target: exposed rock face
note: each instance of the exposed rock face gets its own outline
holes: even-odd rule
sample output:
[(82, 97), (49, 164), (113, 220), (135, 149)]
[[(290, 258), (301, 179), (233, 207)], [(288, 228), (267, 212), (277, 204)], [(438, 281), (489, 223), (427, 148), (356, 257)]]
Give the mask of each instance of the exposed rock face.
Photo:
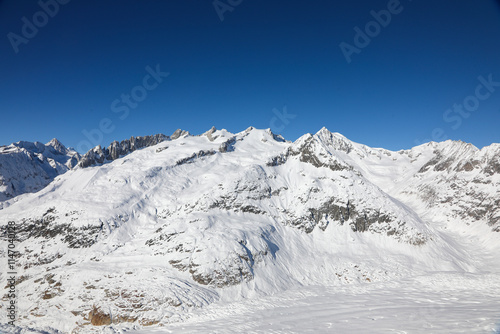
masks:
[(88, 316), (90, 321), (92, 325), (97, 326), (109, 325), (112, 323), (111, 316), (111, 315), (105, 312), (100, 308), (98, 308), (94, 305), (92, 310), (90, 311)]
[(219, 150), (219, 152), (224, 153), (230, 152), (234, 150), (234, 145), (236, 142), (236, 138), (234, 137), (232, 137), (220, 145)]
[(181, 137), (190, 135), (189, 132), (181, 129), (177, 129), (170, 137), (171, 140), (175, 140)]
[(200, 152), (194, 153), (188, 157), (181, 159), (176, 162), (176, 165), (182, 165), (188, 163), (193, 163), (197, 158), (213, 155), (217, 153), (213, 150), (201, 150)]
[(216, 129), (217, 128), (213, 127), (208, 131), (203, 134), (203, 135), (207, 136), (207, 138), (211, 141), (215, 141), (213, 140), (217, 139), (212, 136), (216, 131)]
[(120, 157), (142, 148), (152, 146), (169, 139), (168, 135), (158, 134), (157, 135), (140, 137), (130, 137), (132, 138), (120, 142), (116, 141), (112, 142), (107, 148), (103, 148), (99, 145), (85, 154), (81, 159), (79, 166), (83, 168), (98, 164), (102, 164), (106, 161), (112, 161), (117, 159)]
[(317, 168), (326, 167), (333, 171), (352, 170), (352, 167), (329, 153), (326, 146), (311, 135), (307, 135), (302, 137), (284, 152), (277, 156), (272, 158), (267, 164), (269, 166), (276, 166), (285, 164), (290, 157), (297, 156), (299, 157), (300, 161), (310, 164)]
[[(93, 245), (97, 240), (99, 235), (103, 233), (102, 228), (102, 224), (90, 225), (76, 227), (71, 224), (59, 222), (59, 215), (55, 208), (50, 208), (40, 217), (36, 217), (24, 218), (16, 224), (16, 236), (18, 241), (21, 242), (28, 240), (33, 240), (40, 239), (42, 243), (46, 242), (57, 241), (67, 245), (70, 248), (87, 248)], [(5, 226), (1, 225), (0, 231), (3, 235), (5, 232)]]

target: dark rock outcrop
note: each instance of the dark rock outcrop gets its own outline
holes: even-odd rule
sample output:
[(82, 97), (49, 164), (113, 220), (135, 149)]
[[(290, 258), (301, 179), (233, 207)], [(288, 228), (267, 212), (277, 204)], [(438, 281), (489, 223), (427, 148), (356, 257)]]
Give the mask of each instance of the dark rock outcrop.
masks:
[(236, 138), (234, 137), (232, 137), (220, 145), (219, 150), (219, 152), (224, 153), (230, 152), (234, 150), (234, 145), (236, 142)]
[(177, 166), (182, 165), (188, 163), (192, 163), (197, 159), (203, 157), (213, 155), (217, 153), (213, 150), (202, 150), (200, 151), (191, 155), (191, 156), (178, 160), (176, 163)]
[(140, 137), (130, 137), (132, 138), (120, 142), (116, 141), (112, 142), (107, 148), (102, 148), (100, 145), (89, 151), (81, 158), (79, 166), (83, 168), (103, 163), (106, 161), (112, 161), (117, 159), (120, 157), (142, 148), (152, 146), (169, 139), (168, 136), (161, 134), (156, 134), (156, 135)]

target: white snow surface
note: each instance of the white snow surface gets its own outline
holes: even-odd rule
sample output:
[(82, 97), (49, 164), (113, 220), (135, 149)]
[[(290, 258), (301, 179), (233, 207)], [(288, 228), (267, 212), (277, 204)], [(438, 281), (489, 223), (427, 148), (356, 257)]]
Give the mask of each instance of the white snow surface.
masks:
[[(292, 143), (266, 130), (251, 128), (236, 134), (214, 129), (200, 136), (185, 135), (137, 151), (100, 166), (70, 169), (39, 191), (4, 200), (0, 215), (2, 226), (13, 220), (18, 225), (19, 275), (17, 303), (19, 314), (16, 329), (5, 324), (7, 319), (1, 318), (0, 331), (7, 333), (343, 333), (363, 332), (380, 333), (494, 333), (500, 320), (499, 199), (500, 146), (496, 143), (481, 150), (462, 142), (429, 143), (404, 151), (395, 152), (360, 145), (324, 128), (314, 135), (305, 135)], [(110, 319), (112, 323), (94, 327), (93, 310)], [(7, 274), (1, 272), (0, 285), (6, 286)], [(1, 248), (2, 261), (6, 262), (6, 246)], [(6, 296), (0, 306), (5, 315)]]

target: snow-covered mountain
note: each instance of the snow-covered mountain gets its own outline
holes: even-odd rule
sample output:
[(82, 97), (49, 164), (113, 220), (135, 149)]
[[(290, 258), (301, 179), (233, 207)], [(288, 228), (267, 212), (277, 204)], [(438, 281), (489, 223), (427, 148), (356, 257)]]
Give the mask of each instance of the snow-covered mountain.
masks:
[(6, 146), (0, 146), (0, 202), (27, 192), (35, 192), (47, 186), (56, 176), (61, 174), (76, 166), (81, 157), (76, 151), (67, 148), (55, 138), (45, 145), (39, 142), (28, 142), (22, 141)]
[[(6, 146), (0, 146), (0, 208), (4, 206), (2, 202), (25, 193), (32, 193), (38, 191), (46, 186), (57, 176), (77, 166), (85, 168), (91, 166), (108, 162), (142, 148), (152, 146), (170, 138), (162, 134), (152, 135), (153, 136), (135, 137), (118, 142), (114, 141), (107, 147), (97, 146), (82, 156), (71, 148), (67, 148), (55, 138), (45, 145), (39, 142), (30, 142), (22, 141)], [(183, 132), (179, 130), (172, 135), (174, 139)]]
[[(114, 143), (106, 149), (94, 148), (40, 191), (5, 200), (0, 213), (3, 231), (8, 221), (16, 222), (19, 252), (18, 301), (21, 326), (56, 328), (64, 332), (89, 333), (103, 325), (125, 326), (129, 323), (145, 326), (182, 321), (194, 310), (217, 301), (230, 301), (273, 293), (304, 285), (338, 285), (381, 282), (438, 271), (478, 273), (500, 269), (500, 262), (491, 256), (499, 250), (500, 145), (494, 144), (481, 150), (461, 142), (428, 143), (408, 150), (394, 152), (358, 144), (324, 128), (314, 135), (307, 134), (292, 143), (268, 130), (248, 129), (236, 134), (213, 128), (198, 137), (180, 130), (169, 137), (160, 135)], [(2, 272), (0, 282), (5, 287), (7, 276)], [(2, 175), (14, 172), (5, 166)]]
[(332, 134), (324, 128), (317, 134), (344, 161), (353, 167), (388, 194), (410, 205), (419, 215), (431, 220), (457, 220), (470, 224), (478, 223), (487, 225), (496, 232), (500, 232), (500, 144), (495, 143), (480, 150), (471, 144), (458, 141), (432, 142), (415, 147), (410, 150), (392, 152), (382, 149), (375, 149), (351, 142), (339, 134)]

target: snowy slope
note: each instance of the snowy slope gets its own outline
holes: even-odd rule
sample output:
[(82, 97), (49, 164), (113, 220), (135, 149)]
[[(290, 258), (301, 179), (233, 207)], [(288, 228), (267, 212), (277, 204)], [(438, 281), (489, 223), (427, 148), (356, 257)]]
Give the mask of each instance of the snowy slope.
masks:
[(500, 317), (498, 313), (498, 301), (500, 297), (499, 275), (485, 274), (430, 273), (424, 276), (361, 285), (329, 286), (304, 286), (268, 296), (229, 303), (215, 303), (207, 307), (196, 311), (185, 321), (171, 324), (167, 326), (126, 330), (126, 334), (185, 333), (216, 333), (221, 334), (244, 333), (365, 333), (382, 334), (386, 333), (439, 334), (460, 333), (469, 334), (500, 333)]
[[(236, 302), (248, 297), (258, 297), (311, 285), (338, 286), (391, 282), (432, 272), (474, 273), (480, 275), (485, 270), (498, 271), (500, 264), (492, 255), (498, 248), (499, 233), (495, 233), (498, 191), (498, 144), (482, 150), (456, 142), (430, 143), (406, 151), (394, 152), (353, 143), (341, 135), (323, 129), (314, 135), (306, 134), (292, 144), (268, 130), (248, 129), (236, 134), (214, 128), (199, 137), (181, 131), (150, 146), (93, 166), (78, 166), (62, 175), (38, 192), (7, 200), (0, 214), (2, 223), (15, 220), (18, 230), (21, 274), (18, 278), (20, 324), (27, 327), (55, 328), (65, 332), (88, 333), (110, 323), (115, 326), (167, 324), (185, 320), (196, 310), (211, 304)], [(473, 221), (463, 214), (467, 206), (475, 203), (475, 185), (493, 201), (493, 207)], [(462, 196), (455, 202), (427, 199), (426, 187), (432, 187), (438, 196)], [(450, 184), (465, 181), (456, 190)], [(0, 283), (5, 285), (6, 275), (2, 273)], [(472, 246), (473, 239), (482, 243)]]
[(457, 225), (472, 225), (471, 233), (487, 225), (493, 231), (500, 232), (500, 144), (493, 144), (480, 150), (471, 144), (458, 141), (432, 142), (415, 147), (411, 149), (394, 152), (383, 149), (376, 149), (352, 142), (339, 134), (332, 134), (324, 129), (317, 134), (341, 159), (358, 170), (368, 179), (392, 196), (408, 205), (422, 217), (438, 222), (455, 220)]
[[(138, 149), (155, 145), (170, 138), (162, 134), (152, 135), (153, 136), (135, 137), (118, 142), (114, 141), (106, 148), (99, 145), (89, 151), (82, 156), (72, 149), (67, 148), (55, 138), (45, 145), (39, 142), (34, 143), (22, 141), (6, 146), (0, 146), (0, 210), (8, 203), (1, 203), (8, 199), (13, 198), (22, 194), (35, 192), (45, 187), (56, 177), (78, 166), (83, 168), (112, 161), (128, 154)], [(177, 137), (183, 132), (178, 130), (172, 135), (172, 139)]]

